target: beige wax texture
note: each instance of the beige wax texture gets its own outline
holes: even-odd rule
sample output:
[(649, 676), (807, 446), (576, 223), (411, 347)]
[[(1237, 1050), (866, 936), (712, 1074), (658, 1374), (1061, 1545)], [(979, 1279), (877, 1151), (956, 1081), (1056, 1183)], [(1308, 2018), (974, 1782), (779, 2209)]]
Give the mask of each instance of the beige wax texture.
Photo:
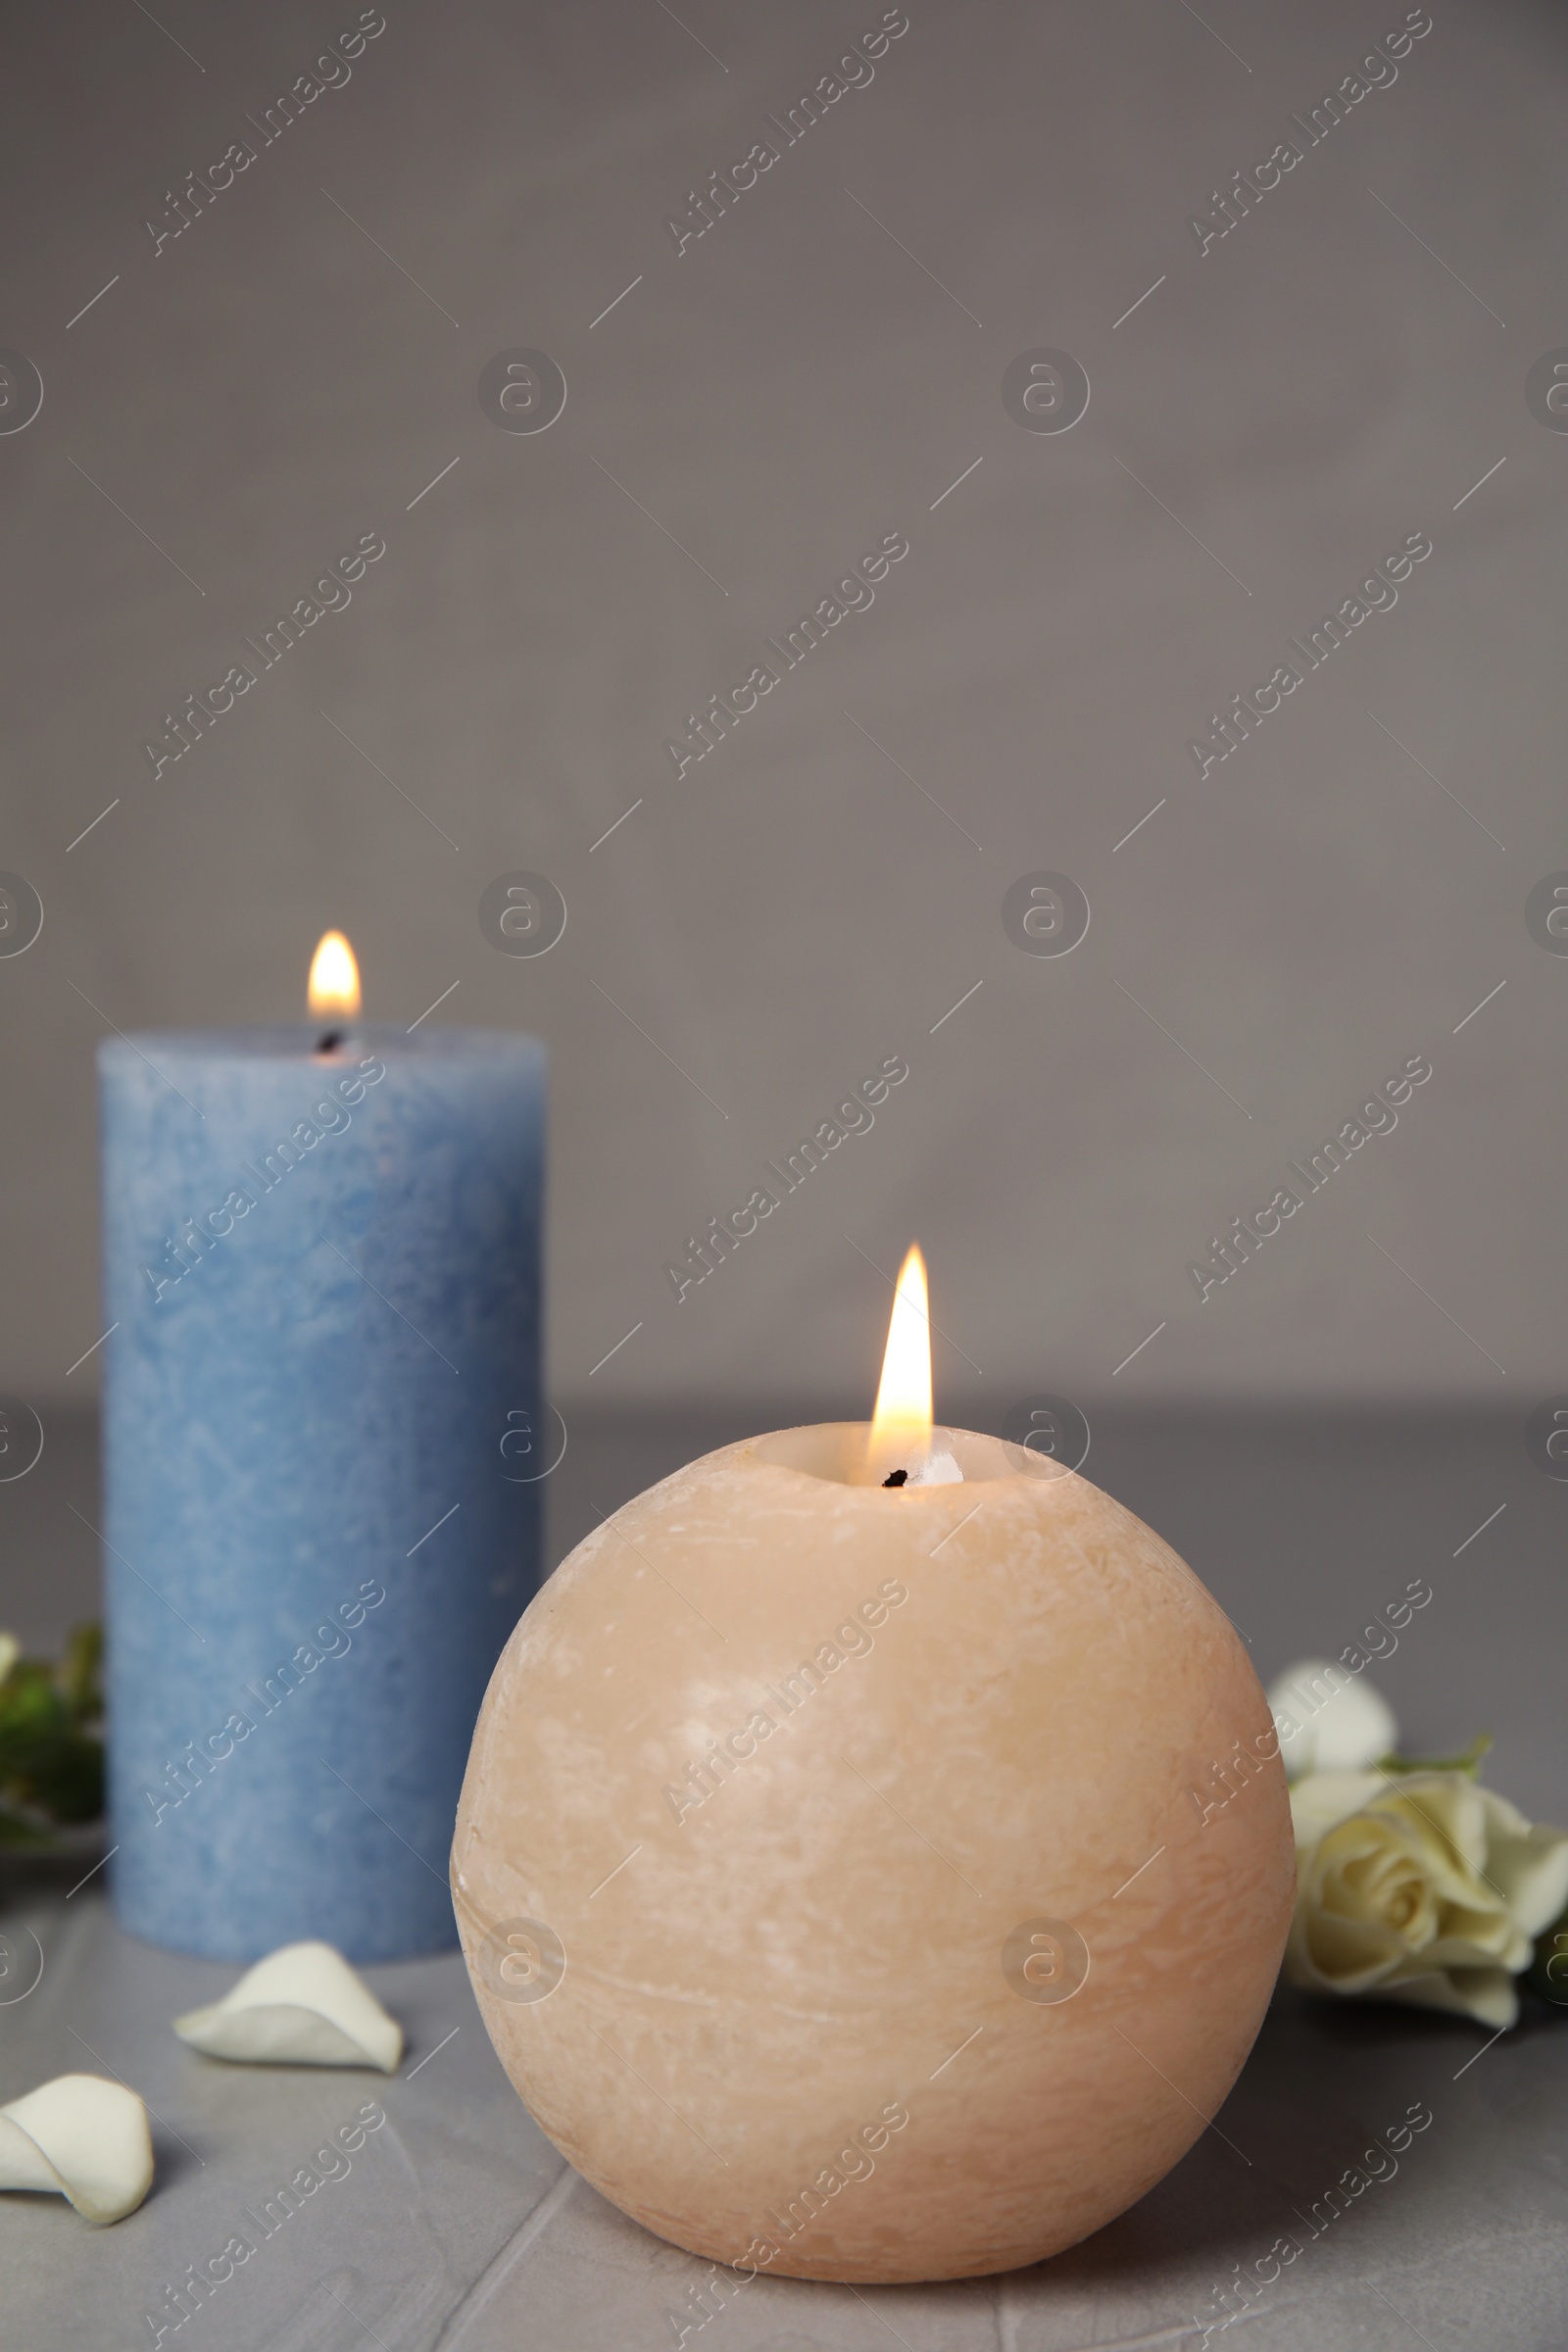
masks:
[(864, 1459), (865, 1428), (843, 1424), (747, 1441), (698, 1460), (628, 1504), (573, 1551), (527, 1609), (497, 1666), (476, 1731), (453, 1842), (454, 1902), (482, 2016), (511, 2080), (550, 2138), (592, 2184), (648, 2229), (702, 2257), (751, 2271), (867, 2284), (1008, 2271), (1068, 2247), (1133, 2204), (1178, 2161), (1227, 2095), (1260, 2026), (1290, 1923), (1296, 1869), (1287, 1789), (1264, 1696), (1232, 1624), (1180, 1558), (1131, 1513), (1080, 1476), (999, 1440), (938, 1429), (962, 1480), (892, 1491), (846, 1482)]

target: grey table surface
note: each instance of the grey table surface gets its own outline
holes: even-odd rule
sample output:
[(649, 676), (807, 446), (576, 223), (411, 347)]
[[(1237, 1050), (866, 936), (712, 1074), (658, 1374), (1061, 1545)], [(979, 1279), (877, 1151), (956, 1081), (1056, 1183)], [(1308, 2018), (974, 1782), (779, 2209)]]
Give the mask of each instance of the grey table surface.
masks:
[[(1250, 2352), (1349, 2352), (1350, 2347), (1555, 2352), (1568, 2343), (1568, 2018), (1532, 2003), (1520, 2028), (1494, 2042), (1462, 2021), (1278, 1996), (1235, 2092), (1181, 2165), (1137, 2207), (1079, 2247), (1029, 2271), (975, 2282), (861, 2291), (761, 2277), (737, 2296), (701, 2298), (709, 2268), (631, 2224), (566, 2168), (512, 2091), (489, 2047), (457, 1954), (365, 1972), (409, 2034), (401, 2075), (223, 2066), (186, 2050), (168, 2021), (225, 1989), (235, 1970), (153, 1950), (118, 1933), (99, 1877), (69, 1894), (86, 1860), (9, 1867), (0, 1913), (13, 1984), (37, 1984), (0, 2006), (0, 2100), (66, 2070), (115, 2073), (135, 2086), (152, 2110), (158, 2179), (141, 2211), (109, 2230), (91, 2230), (57, 2197), (0, 2198), (0, 2340), (10, 2352), (153, 2344), (167, 2286), (224, 2243), (366, 2099), (380, 2101), (386, 2124), (165, 2341), (271, 2352), (527, 2347), (529, 2352), (655, 2352), (702, 2337), (713, 2352), (969, 2352), (1198, 2346), (1219, 2290), (1289, 2230), (1306, 2250), (1237, 2323)], [(1522, 1414), (1370, 1415), (1092, 1414), (1092, 1475), (1174, 1541), (1243, 1628), (1265, 1681), (1290, 1657), (1336, 1652), (1411, 1574), (1426, 1575), (1436, 1595), (1379, 1675), (1410, 1746), (1428, 1749), (1489, 1728), (1497, 1737), (1488, 1778), (1536, 1816), (1568, 1812), (1560, 1703), (1568, 1488), (1540, 1475), (1525, 1453)], [(36, 1474), (0, 1494), (1, 1620), (41, 1642), (93, 1604), (93, 1545), (73, 1513), (96, 1519), (92, 1432), (58, 1425)], [(572, 1420), (572, 1444), (553, 1486), (552, 1558), (650, 1479), (740, 1430), (722, 1411), (627, 1422)], [(1434, 2118), (1386, 2179), (1309, 2240), (1301, 2216), (1416, 2101)]]

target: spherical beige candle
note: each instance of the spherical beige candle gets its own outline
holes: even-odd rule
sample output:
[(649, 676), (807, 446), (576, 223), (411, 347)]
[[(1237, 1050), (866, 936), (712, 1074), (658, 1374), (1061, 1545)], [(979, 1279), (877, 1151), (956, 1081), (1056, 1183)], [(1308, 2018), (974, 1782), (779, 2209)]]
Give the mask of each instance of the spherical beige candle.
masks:
[(1164, 1542), (1084, 1478), (1001, 1440), (937, 1429), (925, 1484), (869, 1485), (864, 1425), (778, 1433), (710, 1453), (630, 1503), (581, 1544), (532, 1602), (498, 1664), (476, 1733), (454, 1838), (454, 1897), (479, 2005), (510, 2077), (546, 2132), (587, 2180), (656, 2233), (738, 2270), (866, 2283), (965, 2277), (1026, 2265), (1083, 2238), (1134, 2202), (1183, 2155), (1227, 2094), (1258, 2030), (1287, 1933), (1296, 1879), (1289, 1806), (1266, 1703), (1233, 1626)]

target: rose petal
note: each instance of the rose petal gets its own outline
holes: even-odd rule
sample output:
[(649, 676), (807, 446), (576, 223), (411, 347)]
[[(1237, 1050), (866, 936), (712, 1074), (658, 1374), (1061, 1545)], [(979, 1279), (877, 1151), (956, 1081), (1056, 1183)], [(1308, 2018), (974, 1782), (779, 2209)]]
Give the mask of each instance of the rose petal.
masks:
[(1483, 1790), (1489, 1829), (1488, 1874), (1501, 1890), (1515, 1921), (1532, 1939), (1560, 1916), (1568, 1902), (1568, 1834), (1545, 1824), (1529, 1825), (1513, 1806), (1491, 1790)]
[(1452, 1771), (1412, 1773), (1385, 1786), (1369, 1810), (1404, 1821), (1425, 1846), (1435, 1872), (1455, 1890), (1470, 1886), (1486, 1866), (1488, 1850), (1487, 1815), (1481, 1791), (1468, 1774)]
[(63, 2075), (0, 2109), (0, 2188), (46, 2190), (62, 2193), (86, 2220), (97, 2225), (110, 2225), (140, 2206), (153, 2180), (154, 2161), (145, 2109), (141, 2098), (122, 2084), (89, 2075)]
[(1530, 1940), (1501, 1913), (1494, 1921), (1478, 1923), (1473, 1919), (1453, 1920), (1429, 1947), (1422, 1958), (1437, 1967), (1489, 1967), (1499, 1965), (1515, 1973), (1528, 1965), (1533, 1947)]
[(1348, 1994), (1362, 1992), (1383, 1981), (1408, 1956), (1396, 1938), (1372, 1923), (1345, 1921), (1317, 1911), (1305, 1910), (1288, 1941), (1285, 1969), (1286, 1981), (1319, 1989)]
[(1392, 1980), (1379, 1986), (1377, 1997), (1470, 2017), (1497, 2031), (1517, 2024), (1519, 2004), (1512, 1978), (1505, 1968), (1473, 1967), (1414, 1976), (1405, 1980)]
[(1382, 1775), (1362, 1772), (1311, 1773), (1291, 1786), (1290, 1798), (1295, 1836), (1298, 1851), (1312, 1848), (1329, 1829), (1362, 1810), (1388, 1786)]
[[(1339, 1824), (1324, 1836), (1300, 1879), (1303, 1947), (1322, 1974), (1346, 1990), (1356, 1989), (1433, 1938), (1440, 1921), (1424, 1876), (1399, 1824), (1366, 1811)], [(1388, 1898), (1393, 1885), (1400, 1885), (1415, 1897), (1409, 1915), (1401, 1920)]]
[(1291, 1780), (1317, 1771), (1358, 1771), (1395, 1749), (1398, 1730), (1391, 1708), (1371, 1685), (1340, 1665), (1309, 1658), (1287, 1668), (1268, 1690), (1268, 1703), (1279, 1731), (1281, 1755)]
[(320, 1941), (286, 1945), (253, 1966), (219, 2003), (176, 2018), (173, 2030), (189, 2044), (207, 2054), (238, 2062), (377, 2068), (390, 2075), (398, 2067), (403, 2050), (403, 2032), (336, 1948)]

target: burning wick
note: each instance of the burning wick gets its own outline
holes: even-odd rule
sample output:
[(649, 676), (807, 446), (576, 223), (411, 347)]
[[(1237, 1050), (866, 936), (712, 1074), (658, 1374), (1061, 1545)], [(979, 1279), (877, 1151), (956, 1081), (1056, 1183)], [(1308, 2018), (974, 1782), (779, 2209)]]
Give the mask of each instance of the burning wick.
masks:
[[(933, 1425), (928, 1305), (925, 1267), (917, 1245), (907, 1251), (897, 1282), (882, 1371), (867, 1446), (866, 1478), (891, 1488), (920, 1482), (930, 1456)], [(891, 1476), (887, 1472), (901, 1463), (906, 1466)]]
[[(928, 1297), (924, 1263), (918, 1247), (909, 1248), (897, 1283), (882, 1372), (866, 1452), (864, 1483), (897, 1490), (962, 1482), (963, 1472), (946, 1446), (934, 1451)], [(878, 1480), (877, 1472), (902, 1459), (904, 1466), (895, 1468)]]
[[(314, 1019), (337, 1017), (352, 1023), (359, 1015), (361, 1004), (360, 974), (351, 946), (340, 931), (328, 931), (320, 940), (312, 962), (308, 988), (308, 1009)], [(334, 1052), (345, 1042), (346, 1029), (334, 1026), (321, 1032), (317, 1051), (322, 1054)]]

